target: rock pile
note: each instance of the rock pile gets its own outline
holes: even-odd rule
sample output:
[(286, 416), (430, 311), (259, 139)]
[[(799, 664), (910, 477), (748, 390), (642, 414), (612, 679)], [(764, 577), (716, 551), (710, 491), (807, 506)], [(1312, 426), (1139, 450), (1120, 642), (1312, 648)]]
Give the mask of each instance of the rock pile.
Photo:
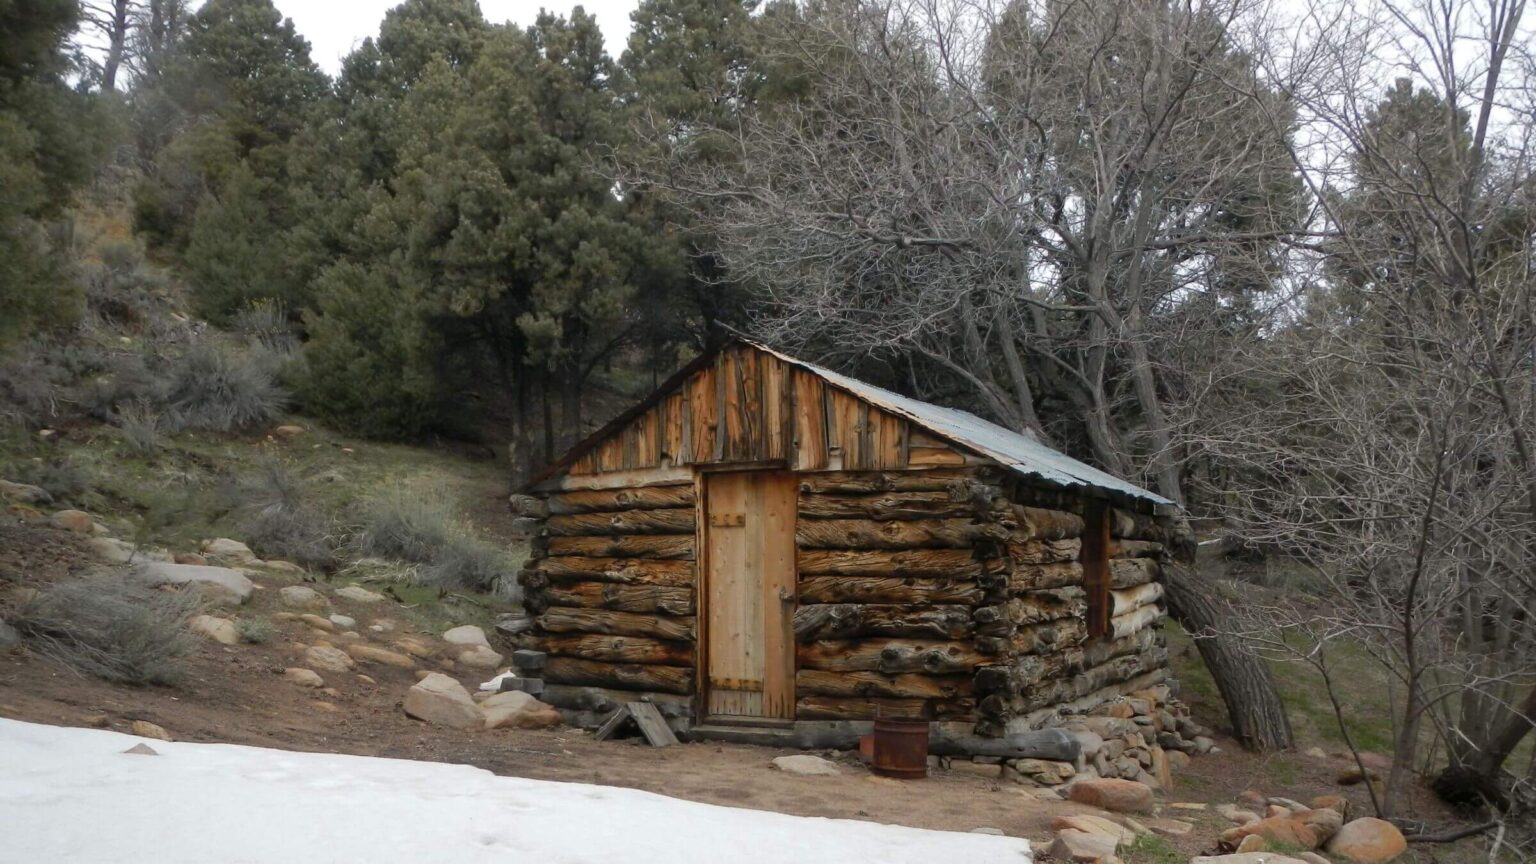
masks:
[(1168, 686), (1159, 685), (1098, 706), (1086, 715), (1063, 716), (1056, 725), (1076, 738), (1082, 751), (1076, 763), (1036, 759), (1018, 760), (1007, 764), (1004, 774), (1020, 781), (1053, 787), (1085, 777), (1135, 781), (1159, 791), (1170, 786), (1173, 772), (1186, 766), (1191, 754), (1212, 752), (1215, 747), (1210, 731), (1192, 720), (1187, 707), (1171, 697)]

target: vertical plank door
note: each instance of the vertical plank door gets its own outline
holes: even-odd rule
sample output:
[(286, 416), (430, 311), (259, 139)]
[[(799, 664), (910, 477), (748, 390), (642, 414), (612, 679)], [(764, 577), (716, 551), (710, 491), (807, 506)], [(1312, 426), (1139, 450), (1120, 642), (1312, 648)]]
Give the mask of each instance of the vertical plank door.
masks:
[(796, 483), (789, 472), (755, 471), (705, 475), (706, 597), (707, 716), (714, 718), (793, 719), (794, 665), (792, 618), (794, 608)]

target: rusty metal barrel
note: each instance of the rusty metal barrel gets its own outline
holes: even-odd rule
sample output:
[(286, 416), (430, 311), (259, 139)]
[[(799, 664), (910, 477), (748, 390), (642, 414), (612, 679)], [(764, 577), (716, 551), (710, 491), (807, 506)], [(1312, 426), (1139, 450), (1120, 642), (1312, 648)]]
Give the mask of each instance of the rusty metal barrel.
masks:
[(927, 721), (877, 718), (873, 727), (873, 748), (871, 768), (876, 774), (901, 779), (921, 779), (927, 777), (929, 725)]

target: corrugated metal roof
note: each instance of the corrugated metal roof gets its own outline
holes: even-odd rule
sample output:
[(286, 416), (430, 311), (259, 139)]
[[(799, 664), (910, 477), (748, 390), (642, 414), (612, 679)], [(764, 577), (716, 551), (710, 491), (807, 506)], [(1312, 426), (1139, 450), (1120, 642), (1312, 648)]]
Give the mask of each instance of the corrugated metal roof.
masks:
[(1096, 487), (1160, 505), (1174, 505), (1171, 500), (1058, 452), (1029, 437), (964, 411), (936, 405), (907, 397), (793, 357), (747, 339), (740, 340), (820, 376), (836, 386), (891, 412), (904, 417), (932, 433), (974, 450), (1027, 477), (1037, 478), (1053, 485)]

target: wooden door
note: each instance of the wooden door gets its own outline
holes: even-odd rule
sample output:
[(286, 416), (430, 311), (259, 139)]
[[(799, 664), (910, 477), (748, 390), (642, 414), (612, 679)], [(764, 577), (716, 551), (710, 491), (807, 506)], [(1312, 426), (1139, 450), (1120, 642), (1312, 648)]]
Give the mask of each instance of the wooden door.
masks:
[(796, 482), (789, 472), (756, 471), (704, 474), (705, 608), (706, 716), (712, 718), (793, 719), (794, 702), (794, 662), (792, 622), (796, 576), (795, 553)]

